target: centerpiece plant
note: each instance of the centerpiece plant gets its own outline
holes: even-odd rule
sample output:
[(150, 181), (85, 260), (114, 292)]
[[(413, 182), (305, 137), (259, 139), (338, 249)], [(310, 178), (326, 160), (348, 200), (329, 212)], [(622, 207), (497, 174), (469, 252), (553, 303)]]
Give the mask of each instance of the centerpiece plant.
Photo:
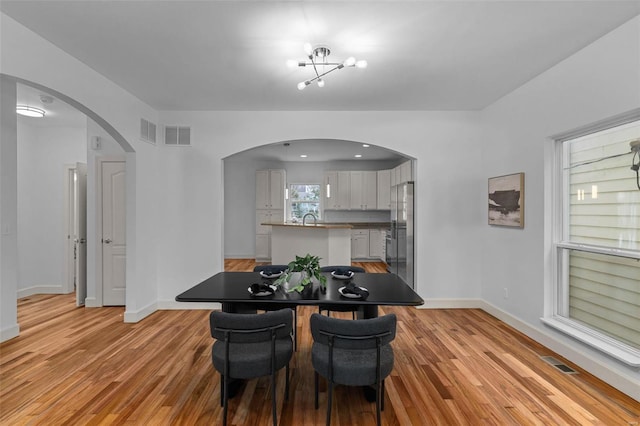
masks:
[(289, 263), (283, 274), (276, 280), (274, 284), (279, 285), (290, 282), (295, 273), (300, 273), (300, 280), (292, 287), (288, 289), (288, 292), (296, 291), (300, 293), (307, 288), (312, 288), (314, 278), (320, 285), (323, 290), (326, 288), (326, 276), (322, 275), (319, 263), (320, 257), (307, 254), (303, 257), (296, 255), (295, 260)]

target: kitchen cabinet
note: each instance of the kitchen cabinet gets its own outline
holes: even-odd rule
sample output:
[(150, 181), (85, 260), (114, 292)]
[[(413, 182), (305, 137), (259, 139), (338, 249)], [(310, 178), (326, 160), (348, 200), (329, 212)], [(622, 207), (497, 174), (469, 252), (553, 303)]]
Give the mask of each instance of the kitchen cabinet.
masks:
[(369, 257), (375, 259), (383, 260), (384, 262), (385, 256), (384, 251), (385, 247), (385, 243), (386, 231), (379, 229), (369, 229)]
[(350, 209), (355, 210), (373, 210), (377, 208), (377, 175), (376, 171), (350, 171)]
[(409, 160), (399, 166), (400, 168), (400, 182), (398, 183), (404, 183), (408, 182), (413, 181), (412, 166), (412, 162), (413, 161)]
[(412, 161), (410, 160), (399, 165), (392, 170), (391, 177), (391, 186), (393, 186), (412, 181), (414, 180), (413, 178)]
[(330, 210), (347, 210), (350, 208), (351, 186), (351, 172), (347, 171), (334, 171), (325, 173), (325, 209)]
[(271, 257), (271, 243), (270, 238), (272, 231), (272, 227), (268, 225), (261, 225), (264, 223), (284, 223), (285, 215), (283, 209), (256, 209), (256, 251), (255, 256), (256, 260), (270, 261)]
[(258, 170), (256, 173), (256, 208), (261, 209), (285, 209), (285, 201), (284, 194), (286, 182), (286, 174), (285, 170)]
[(391, 206), (390, 190), (392, 185), (391, 184), (391, 174), (392, 170), (381, 170), (377, 172), (377, 201), (376, 205), (378, 210), (390, 210)]
[(286, 183), (286, 174), (285, 170), (275, 170), (260, 170), (256, 171), (256, 195), (255, 256), (256, 260), (265, 261), (270, 261), (271, 257), (271, 226), (261, 224), (265, 223), (283, 223), (285, 218), (285, 202), (284, 191)]
[(356, 230), (352, 230), (351, 239), (351, 255), (352, 259), (365, 259), (369, 257), (369, 230), (367, 229), (363, 230), (360, 229)]
[(270, 261), (271, 257), (271, 235), (267, 234), (262, 235), (256, 235), (255, 254), (255, 259), (257, 260)]

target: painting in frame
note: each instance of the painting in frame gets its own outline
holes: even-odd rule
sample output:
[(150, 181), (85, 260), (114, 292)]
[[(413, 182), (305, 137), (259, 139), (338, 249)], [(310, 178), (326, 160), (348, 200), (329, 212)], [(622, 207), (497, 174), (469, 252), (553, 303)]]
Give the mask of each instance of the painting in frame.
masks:
[(489, 225), (503, 226), (524, 228), (524, 172), (488, 178), (488, 221)]

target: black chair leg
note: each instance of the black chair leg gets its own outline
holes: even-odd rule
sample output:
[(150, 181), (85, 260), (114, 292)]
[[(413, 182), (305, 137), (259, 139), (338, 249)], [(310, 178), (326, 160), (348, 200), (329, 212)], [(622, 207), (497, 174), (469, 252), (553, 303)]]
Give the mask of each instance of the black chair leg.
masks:
[(294, 307), (293, 309), (294, 319), (294, 326), (293, 330), (294, 342), (294, 351), (297, 351), (297, 308)]
[(223, 399), (223, 426), (227, 426), (227, 422), (228, 400), (228, 377), (224, 376), (223, 382), (224, 380), (223, 390), (224, 394)]
[(327, 409), (326, 426), (330, 426), (331, 418), (332, 399), (333, 387), (333, 382), (329, 381), (327, 387), (328, 385), (328, 402)]
[(315, 408), (316, 410), (319, 408), (318, 397), (318, 383), (319, 377), (318, 379), (319, 374), (316, 372), (314, 372), (314, 387), (315, 393), (314, 391), (315, 399)]
[(376, 399), (376, 411), (377, 425), (380, 426), (381, 424), (381, 391), (382, 385), (383, 384), (379, 383), (376, 386), (376, 394), (377, 392)]
[(285, 400), (288, 401), (289, 399), (289, 373), (290, 375), (289, 368), (289, 363), (287, 363), (286, 366), (286, 372), (285, 391)]
[(272, 410), (273, 426), (277, 425), (276, 400), (276, 374), (274, 371), (271, 376), (272, 398)]
[(224, 398), (225, 394), (224, 389), (224, 377), (222, 374), (220, 377), (220, 406), (223, 407), (224, 407)]

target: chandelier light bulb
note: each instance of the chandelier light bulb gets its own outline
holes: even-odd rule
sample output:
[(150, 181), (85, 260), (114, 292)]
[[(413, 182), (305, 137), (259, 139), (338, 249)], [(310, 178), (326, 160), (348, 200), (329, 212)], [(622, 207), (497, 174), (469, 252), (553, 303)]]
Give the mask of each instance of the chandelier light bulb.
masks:
[(344, 65), (347, 66), (354, 66), (356, 62), (356, 59), (353, 57), (349, 57), (344, 61)]
[(318, 79), (317, 82), (318, 87), (322, 87), (321, 88), (325, 86), (325, 81), (322, 79)]
[(360, 69), (366, 68), (368, 64), (366, 60), (360, 60), (356, 62), (355, 65), (358, 68), (362, 68)]
[(288, 68), (296, 68), (298, 65), (298, 61), (291, 59), (290, 59), (286, 61), (286, 64)]
[(309, 43), (305, 43), (303, 47), (305, 53), (309, 56), (312, 54), (313, 50), (313, 48), (311, 44)]
[(297, 86), (298, 90), (304, 90), (306, 86), (310, 84), (310, 82), (308, 81), (299, 82)]

